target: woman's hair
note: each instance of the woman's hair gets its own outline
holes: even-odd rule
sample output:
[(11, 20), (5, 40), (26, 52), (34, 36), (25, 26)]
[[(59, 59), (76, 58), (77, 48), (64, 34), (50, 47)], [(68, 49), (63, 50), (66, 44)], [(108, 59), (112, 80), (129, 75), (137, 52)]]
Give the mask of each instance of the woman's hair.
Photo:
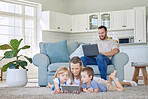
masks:
[[(83, 64), (80, 58), (76, 56), (72, 58), (69, 63), (69, 68), (70, 74), (71, 84), (73, 84), (74, 80), (74, 76), (72, 72), (71, 71), (71, 63), (75, 64), (79, 63), (80, 65), (80, 71), (79, 76), (81, 73), (81, 71), (83, 67)], [(81, 80), (81, 75), (80, 77), (80, 82)], [(81, 82), (80, 85), (81, 87)]]
[(89, 77), (92, 76), (91, 80), (93, 80), (94, 72), (92, 68), (90, 67), (87, 67), (83, 68), (81, 72), (87, 72), (87, 74)]
[(68, 76), (69, 75), (69, 71), (67, 67), (66, 66), (62, 66), (58, 68), (54, 76), (54, 79), (58, 77), (56, 76), (64, 73), (64, 72), (68, 72)]

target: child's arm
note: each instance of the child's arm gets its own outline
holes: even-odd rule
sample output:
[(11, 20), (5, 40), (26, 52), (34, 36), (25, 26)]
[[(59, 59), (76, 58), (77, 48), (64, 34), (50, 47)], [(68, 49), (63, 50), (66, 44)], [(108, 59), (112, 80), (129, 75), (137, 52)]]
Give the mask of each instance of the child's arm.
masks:
[(96, 88), (95, 90), (91, 87), (92, 88), (88, 88), (88, 91), (92, 93), (92, 92), (97, 93), (99, 90), (99, 88)]
[(59, 87), (59, 84), (55, 82), (54, 81), (55, 88), (54, 92), (55, 94), (59, 93), (63, 93), (62, 92)]

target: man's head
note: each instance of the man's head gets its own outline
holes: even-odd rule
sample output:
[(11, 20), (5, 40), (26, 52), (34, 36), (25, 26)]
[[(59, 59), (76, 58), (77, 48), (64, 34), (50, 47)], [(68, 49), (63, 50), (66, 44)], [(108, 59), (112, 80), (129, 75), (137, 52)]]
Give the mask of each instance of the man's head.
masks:
[(99, 28), (98, 26), (98, 31), (100, 40), (106, 40), (107, 38), (107, 28), (104, 26), (100, 26)]
[(93, 80), (94, 72), (92, 68), (90, 67), (86, 67), (82, 69), (81, 74), (81, 79), (83, 83), (86, 83), (92, 80)]

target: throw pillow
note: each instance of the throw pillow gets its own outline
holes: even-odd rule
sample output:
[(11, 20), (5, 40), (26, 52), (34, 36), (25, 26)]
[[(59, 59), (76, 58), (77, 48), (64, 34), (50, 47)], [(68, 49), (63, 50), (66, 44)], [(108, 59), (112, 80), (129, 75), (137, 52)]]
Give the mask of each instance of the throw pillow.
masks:
[(83, 55), (84, 57), (84, 55), (82, 47), (83, 44), (82, 44), (70, 55), (70, 59), (74, 57), (74, 56), (78, 56), (80, 59)]
[(69, 55), (75, 51), (78, 47), (79, 46), (78, 42), (74, 41), (76, 42), (69, 42), (67, 45), (69, 53)]
[(44, 52), (43, 53), (47, 54), (49, 56), (50, 60), (51, 63), (66, 62), (70, 61), (69, 60), (69, 55), (67, 45), (67, 40), (62, 40), (64, 41), (60, 41), (55, 43), (45, 43), (44, 46)]

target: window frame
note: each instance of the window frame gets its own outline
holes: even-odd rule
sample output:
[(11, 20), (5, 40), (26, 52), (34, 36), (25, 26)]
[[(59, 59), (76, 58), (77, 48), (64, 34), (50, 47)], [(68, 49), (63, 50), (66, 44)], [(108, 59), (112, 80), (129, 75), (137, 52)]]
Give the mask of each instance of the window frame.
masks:
[[(34, 20), (34, 34), (33, 38), (34, 37), (32, 42), (34, 42), (34, 46), (32, 46), (32, 54), (29, 53), (28, 55), (27, 54), (26, 52), (25, 55), (29, 56), (32, 56), (39, 52), (39, 42), (43, 41), (42, 40), (42, 35), (41, 20), (41, 16), (42, 8), (41, 4), (36, 3), (27, 1), (17, 0), (13, 1), (15, 0), (0, 0), (2, 2), (10, 3), (15, 4), (21, 5), (22, 7), (22, 14), (13, 13), (9, 12), (0, 11), (0, 16), (16, 18), (22, 18), (22, 31), (23, 35), (22, 35), (25, 40), (25, 28), (26, 30), (25, 24), (25, 20), (28, 19)], [(25, 15), (25, 6), (35, 7), (34, 14), (34, 16), (31, 16)], [(23, 42), (24, 40), (23, 44), (26, 44), (24, 43), (25, 41), (24, 39)]]

